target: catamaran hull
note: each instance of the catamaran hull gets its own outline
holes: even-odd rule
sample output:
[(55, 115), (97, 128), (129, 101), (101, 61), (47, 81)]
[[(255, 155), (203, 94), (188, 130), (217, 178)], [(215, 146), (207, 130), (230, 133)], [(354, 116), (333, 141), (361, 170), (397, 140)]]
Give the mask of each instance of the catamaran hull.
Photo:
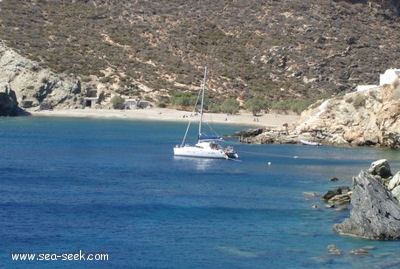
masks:
[(224, 159), (229, 159), (230, 157), (222, 150), (209, 150), (201, 148), (190, 146), (186, 146), (182, 147), (175, 147), (174, 150), (174, 155), (177, 156), (192, 157), (203, 158)]

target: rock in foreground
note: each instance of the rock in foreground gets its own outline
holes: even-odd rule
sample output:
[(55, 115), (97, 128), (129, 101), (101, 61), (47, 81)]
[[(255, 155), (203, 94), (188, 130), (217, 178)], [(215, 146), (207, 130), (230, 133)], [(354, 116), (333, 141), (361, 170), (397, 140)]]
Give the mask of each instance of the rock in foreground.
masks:
[[(376, 177), (382, 178), (383, 174), (379, 175), (375, 175), (372, 171), (379, 171), (379, 169), (370, 169), (361, 171), (358, 176), (354, 178), (351, 202), (352, 207), (349, 218), (345, 219), (342, 223), (333, 225), (333, 230), (339, 234), (352, 236), (375, 240), (400, 240), (400, 206), (399, 202), (387, 188), (382, 181)], [(392, 174), (383, 169), (381, 169), (385, 175)], [(383, 166), (388, 167), (387, 162), (380, 162)]]

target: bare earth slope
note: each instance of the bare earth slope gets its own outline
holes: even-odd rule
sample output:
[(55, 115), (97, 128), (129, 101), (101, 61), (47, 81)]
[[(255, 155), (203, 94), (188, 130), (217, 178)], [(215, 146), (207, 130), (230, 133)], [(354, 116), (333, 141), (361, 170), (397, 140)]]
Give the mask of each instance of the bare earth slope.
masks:
[(399, 2), (394, 0), (305, 1), (301, 0), (233, 1), (194, 0), (184, 1), (172, 0), (150, 1), (141, 0), (135, 1), (122, 0), (63, 1), (59, 0), (45, 1), (20, 1), (2, 0), (0, 4), (0, 40), (4, 40), (9, 47), (57, 73), (64, 72), (78, 76), (85, 92), (109, 93), (114, 91), (127, 96), (144, 98), (157, 102), (168, 102), (170, 96), (176, 92), (193, 91), (201, 75), (200, 68), (206, 64), (210, 71), (210, 99), (217, 103), (229, 96), (244, 101), (255, 96), (263, 96), (269, 100), (282, 101), (317, 98), (353, 89), (358, 83), (365, 84), (375, 83), (376, 75), (389, 68), (400, 66), (398, 43), (400, 36)]

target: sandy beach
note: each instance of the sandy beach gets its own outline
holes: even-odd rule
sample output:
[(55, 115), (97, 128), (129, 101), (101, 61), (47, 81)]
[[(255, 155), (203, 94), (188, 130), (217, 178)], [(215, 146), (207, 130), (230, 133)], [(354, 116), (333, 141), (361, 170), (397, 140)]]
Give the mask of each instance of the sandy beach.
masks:
[[(199, 117), (190, 112), (164, 108), (135, 109), (131, 110), (95, 109), (87, 108), (83, 109), (47, 110), (39, 111), (29, 111), (32, 116), (70, 117), (82, 117), (105, 118), (134, 119), (164, 121), (181, 121), (198, 120)], [(256, 117), (248, 112), (241, 112), (236, 115), (230, 115), (219, 113), (204, 113), (204, 121), (211, 123), (218, 123), (235, 124), (252, 126), (277, 128), (286, 123), (289, 125), (293, 124), (299, 120), (300, 116), (295, 114), (274, 114), (276, 113), (263, 114)]]

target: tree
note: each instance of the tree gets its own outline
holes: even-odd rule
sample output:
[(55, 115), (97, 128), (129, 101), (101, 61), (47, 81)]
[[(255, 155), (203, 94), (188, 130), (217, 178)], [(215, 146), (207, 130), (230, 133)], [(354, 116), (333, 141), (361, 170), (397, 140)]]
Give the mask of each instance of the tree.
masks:
[(171, 98), (171, 103), (174, 105), (186, 107), (195, 105), (196, 96), (186, 93), (175, 93)]
[(125, 99), (123, 97), (119, 96), (114, 96), (111, 100), (111, 104), (112, 104), (114, 109), (124, 109), (125, 107)]
[(232, 98), (228, 98), (230, 99), (225, 99), (223, 103), (221, 104), (220, 108), (221, 112), (232, 114), (235, 114), (239, 112), (240, 105), (238, 101)]
[(263, 98), (259, 97), (255, 97), (253, 98), (248, 100), (245, 104), (246, 109), (252, 112), (252, 113), (255, 117), (262, 109), (266, 108), (267, 104), (267, 103)]

